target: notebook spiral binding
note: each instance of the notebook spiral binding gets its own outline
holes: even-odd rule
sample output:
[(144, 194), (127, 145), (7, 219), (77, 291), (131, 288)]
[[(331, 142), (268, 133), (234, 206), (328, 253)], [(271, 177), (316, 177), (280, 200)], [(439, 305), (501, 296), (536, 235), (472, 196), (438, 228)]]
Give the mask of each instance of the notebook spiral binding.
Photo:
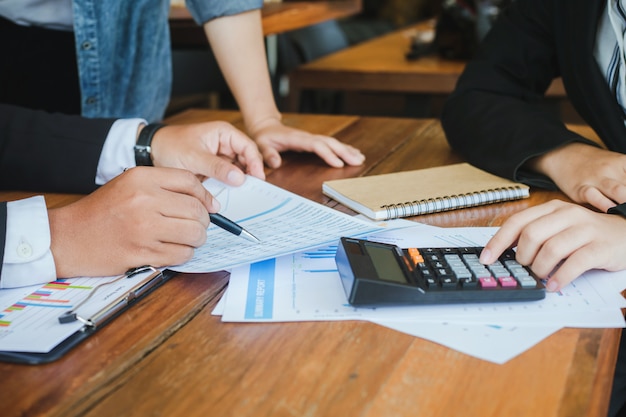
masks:
[(489, 189), (471, 193), (419, 200), (408, 202), (384, 205), (380, 208), (386, 210), (388, 219), (407, 217), (446, 211), (463, 208), (477, 206), (511, 200), (521, 199), (527, 196), (527, 189), (517, 186), (512, 186), (495, 189)]

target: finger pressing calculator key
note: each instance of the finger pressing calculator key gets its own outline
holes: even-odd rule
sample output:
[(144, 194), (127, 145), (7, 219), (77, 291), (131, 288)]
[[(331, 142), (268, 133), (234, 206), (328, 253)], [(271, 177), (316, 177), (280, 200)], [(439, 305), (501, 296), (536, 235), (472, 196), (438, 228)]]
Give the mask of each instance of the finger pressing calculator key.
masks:
[(394, 245), (343, 237), (336, 253), (336, 262), (343, 286), (350, 304), (357, 306), (464, 303), (479, 302), (499, 302), (539, 300), (545, 298), (545, 288), (542, 282), (533, 275), (531, 271), (515, 260), (515, 253), (511, 250), (506, 251), (497, 261), (490, 265), (483, 265), (478, 260), (482, 247), (444, 248), (413, 248), (401, 249)]

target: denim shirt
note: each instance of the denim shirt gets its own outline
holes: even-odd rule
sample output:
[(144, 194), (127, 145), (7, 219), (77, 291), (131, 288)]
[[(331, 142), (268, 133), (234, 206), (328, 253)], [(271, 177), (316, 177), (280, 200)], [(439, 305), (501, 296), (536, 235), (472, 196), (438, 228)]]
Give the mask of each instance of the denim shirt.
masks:
[[(171, 50), (168, 17), (170, 0), (73, 0), (73, 7), (75, 40), (82, 101), (82, 115), (87, 117), (122, 118), (141, 117), (151, 122), (162, 119), (170, 97), (172, 80)], [(187, 7), (196, 22), (201, 24), (218, 17), (236, 14), (263, 7), (263, 0), (186, 0)]]

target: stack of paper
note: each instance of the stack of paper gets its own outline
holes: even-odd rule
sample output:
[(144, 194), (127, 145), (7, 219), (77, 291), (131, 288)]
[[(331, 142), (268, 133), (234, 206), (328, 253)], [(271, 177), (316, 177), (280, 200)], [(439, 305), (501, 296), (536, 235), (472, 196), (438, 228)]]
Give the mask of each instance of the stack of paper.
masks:
[[(587, 272), (558, 293), (547, 293), (545, 300), (529, 302), (419, 306), (412, 307), (354, 308), (347, 304), (345, 294), (334, 261), (336, 246), (327, 246), (316, 249), (300, 252), (261, 262), (235, 268), (231, 272), (229, 289), (213, 313), (222, 316), (222, 321), (239, 322), (267, 322), (321, 320), (366, 320), (410, 334), (434, 341), (476, 357), (497, 363), (503, 363), (526, 350), (563, 327), (594, 327), (601, 328), (624, 327), (625, 321), (620, 309), (626, 306), (626, 301), (619, 293), (626, 285), (626, 272), (612, 273), (601, 271)], [(496, 229), (492, 228), (440, 228), (412, 223), (412, 227), (391, 230), (369, 236), (373, 240), (407, 247), (484, 246)]]

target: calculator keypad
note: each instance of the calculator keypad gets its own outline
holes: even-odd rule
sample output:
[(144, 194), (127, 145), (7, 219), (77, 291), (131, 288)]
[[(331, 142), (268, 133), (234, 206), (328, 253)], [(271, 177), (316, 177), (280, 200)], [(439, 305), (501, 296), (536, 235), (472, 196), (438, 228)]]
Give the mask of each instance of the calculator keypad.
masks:
[(483, 265), (478, 260), (483, 247), (443, 248), (414, 248), (402, 249), (395, 245), (342, 236), (336, 255), (337, 269), (349, 304), (356, 306), (379, 306), (424, 305), (463, 303), (500, 303), (537, 301), (545, 298), (546, 290), (543, 282), (515, 260), (515, 252), (509, 249), (499, 257), (498, 261), (490, 265)]
[(411, 267), (418, 283), (428, 290), (445, 289), (455, 290), (462, 289), (498, 289), (534, 288), (537, 284), (536, 280), (523, 265), (519, 264), (515, 259), (515, 253), (511, 250), (506, 251), (499, 260), (490, 265), (484, 265), (478, 261), (481, 248), (465, 247), (467, 248), (409, 248), (402, 251), (410, 261)]

